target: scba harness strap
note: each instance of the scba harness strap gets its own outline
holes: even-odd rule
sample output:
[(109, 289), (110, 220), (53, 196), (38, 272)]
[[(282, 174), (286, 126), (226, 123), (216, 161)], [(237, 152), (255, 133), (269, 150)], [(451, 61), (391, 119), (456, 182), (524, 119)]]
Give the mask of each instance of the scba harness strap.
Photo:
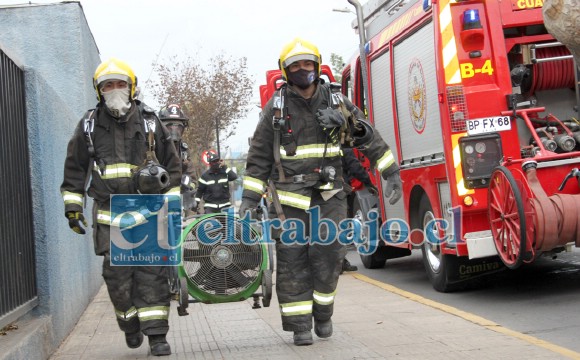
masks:
[[(97, 156), (94, 145), (94, 126), (96, 113), (96, 109), (89, 109), (86, 114), (87, 115), (83, 120), (83, 130), (89, 155), (89, 167), (87, 171), (84, 189), (86, 195), (91, 182), (92, 172), (95, 162), (99, 163), (99, 159)], [(147, 136), (146, 140), (147, 144), (147, 149), (145, 163), (146, 163), (150, 160), (157, 164), (159, 164), (154, 151), (155, 147), (155, 143), (154, 134), (156, 130), (155, 113), (153, 109), (142, 103), (138, 104), (140, 114), (143, 114), (144, 125), (144, 129)]]
[(283, 84), (278, 91), (275, 96), (273, 101), (274, 115), (272, 120), (272, 124), (274, 132), (273, 152), (275, 164), (279, 174), (279, 181), (285, 181), (285, 174), (281, 162), (280, 158), (281, 156), (280, 151), (281, 139), (281, 130), (284, 129), (284, 132), (287, 132), (285, 121), (286, 121), (285, 116), (285, 84)]
[[(154, 111), (146, 105), (140, 103), (139, 107), (144, 119), (144, 129), (146, 134), (148, 135), (147, 142), (148, 151), (153, 151), (155, 146), (154, 134), (156, 130), (156, 125)], [(87, 116), (83, 120), (83, 129), (90, 157), (96, 160), (93, 140), (94, 136), (94, 125), (96, 109), (91, 109), (87, 111)]]

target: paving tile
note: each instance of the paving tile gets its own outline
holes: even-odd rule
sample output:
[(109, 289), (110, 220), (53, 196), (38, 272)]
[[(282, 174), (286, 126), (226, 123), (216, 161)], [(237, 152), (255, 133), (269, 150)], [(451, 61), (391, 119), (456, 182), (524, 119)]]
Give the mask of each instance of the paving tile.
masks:
[[(177, 302), (172, 302), (168, 340), (172, 348), (173, 354), (162, 359), (280, 359), (434, 359), (457, 360), (469, 358), (497, 360), (523, 358), (530, 360), (546, 360), (565, 358), (559, 354), (517, 338), (496, 332), (456, 316), (408, 299), (344, 274), (340, 279), (333, 318), (334, 334), (330, 339), (319, 339), (314, 335), (314, 345), (305, 347), (293, 346), (292, 333), (282, 331), (280, 315), (275, 295), (269, 308), (252, 309), (252, 300), (220, 304), (190, 303), (188, 316), (179, 317), (176, 310)], [(104, 285), (82, 316), (76, 327), (50, 360), (89, 359), (151, 359), (146, 338), (140, 349), (128, 349), (125, 344), (124, 337), (118, 328), (113, 309)]]

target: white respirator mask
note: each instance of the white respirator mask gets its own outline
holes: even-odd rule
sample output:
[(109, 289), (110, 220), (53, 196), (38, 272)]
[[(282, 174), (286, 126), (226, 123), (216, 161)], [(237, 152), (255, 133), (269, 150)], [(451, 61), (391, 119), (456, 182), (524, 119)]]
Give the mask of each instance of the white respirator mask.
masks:
[(129, 110), (131, 106), (129, 99), (130, 89), (126, 88), (124, 89), (115, 89), (102, 93), (105, 103), (107, 107), (110, 111), (113, 116), (118, 118), (124, 116)]

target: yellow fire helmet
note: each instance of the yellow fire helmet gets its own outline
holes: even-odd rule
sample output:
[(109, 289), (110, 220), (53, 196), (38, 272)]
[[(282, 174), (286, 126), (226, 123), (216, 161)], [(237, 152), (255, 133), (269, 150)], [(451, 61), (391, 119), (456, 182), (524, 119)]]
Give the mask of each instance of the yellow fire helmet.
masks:
[(298, 38), (296, 38), (286, 45), (281, 52), (279, 62), (279, 67), (284, 78), (287, 79), (286, 68), (295, 61), (304, 60), (310, 60), (317, 63), (317, 68), (318, 76), (320, 76), (321, 56), (317, 47), (313, 44), (305, 40)]
[(130, 98), (133, 99), (135, 94), (135, 90), (137, 83), (137, 79), (131, 67), (125, 62), (115, 58), (111, 58), (101, 63), (97, 68), (94, 75), (93, 82), (98, 100), (101, 101), (101, 93), (100, 95), (99, 85), (104, 81), (113, 79), (126, 81), (130, 86)]

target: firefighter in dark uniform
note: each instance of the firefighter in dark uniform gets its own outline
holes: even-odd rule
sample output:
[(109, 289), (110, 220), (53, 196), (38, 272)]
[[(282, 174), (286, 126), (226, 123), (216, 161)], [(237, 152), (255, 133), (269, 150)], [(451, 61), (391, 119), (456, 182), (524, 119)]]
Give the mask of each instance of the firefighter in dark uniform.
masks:
[(168, 130), (171, 138), (181, 159), (182, 171), (182, 180), (181, 184), (182, 202), (187, 215), (191, 215), (191, 211), (196, 209), (195, 195), (195, 191), (194, 187), (196, 180), (194, 165), (191, 159), (189, 147), (182, 137), (185, 130), (188, 127), (189, 119), (183, 112), (180, 106), (176, 104), (170, 104), (163, 108), (159, 112), (159, 118)]
[[(232, 206), (230, 199), (230, 191), (229, 182), (237, 179), (237, 174), (231, 169), (224, 165), (220, 158), (217, 154), (211, 153), (208, 157), (209, 169), (202, 174), (199, 180), (195, 198), (198, 204), (204, 199), (204, 211), (206, 214), (213, 213), (217, 213)], [(198, 213), (201, 213), (201, 209), (198, 209)]]
[[(344, 181), (345, 184), (344, 189), (347, 194), (347, 202), (349, 209), (348, 217), (352, 217), (353, 215), (350, 208), (352, 206), (354, 194), (353, 189), (356, 183), (364, 185), (371, 194), (378, 195), (378, 191), (372, 182), (367, 172), (351, 148), (342, 148), (343, 153), (342, 162)], [(357, 266), (351, 264), (345, 256), (342, 267), (341, 273), (346, 271), (349, 272), (358, 270)]]
[[(169, 269), (165, 266), (111, 266), (110, 242), (111, 226), (116, 226), (111, 217), (111, 194), (162, 193), (178, 195), (181, 175), (179, 158), (168, 132), (151, 109), (134, 98), (136, 83), (136, 78), (131, 68), (124, 62), (113, 58), (102, 63), (97, 67), (93, 80), (99, 102), (95, 109), (87, 112), (76, 128), (68, 145), (61, 191), (65, 206), (65, 215), (72, 230), (84, 235), (87, 223), (83, 214), (83, 203), (88, 174), (91, 178), (88, 195), (94, 199), (93, 214), (93, 235), (96, 254), (104, 257), (103, 275), (116, 315), (119, 327), (124, 332), (128, 347), (137, 348), (143, 343), (143, 334), (148, 336), (151, 353), (157, 356), (171, 354), (170, 347), (166, 340), (170, 301), (168, 278)], [(146, 162), (148, 150), (153, 148), (158, 164)], [(155, 143), (151, 147), (147, 139), (153, 138)]]
[[(335, 100), (340, 101), (350, 114), (357, 113), (359, 120), (349, 133), (355, 141), (348, 144), (360, 147), (386, 180), (388, 185), (385, 192), (393, 203), (400, 198), (402, 189), (398, 167), (388, 146), (364, 119), (362, 113), (345, 97), (340, 94), (331, 95), (330, 85), (320, 80), (321, 57), (316, 46), (309, 42), (300, 39), (296, 39), (283, 48), (278, 62), (286, 83), (270, 100), (264, 108), (253, 137), (248, 154), (240, 214), (246, 217), (255, 208), (266, 188), (272, 191), (273, 204), (270, 208), (270, 216), (303, 221), (307, 230), (310, 224), (307, 210), (318, 206), (321, 218), (333, 220), (336, 224), (347, 216), (346, 194), (343, 190), (343, 172), (341, 159), (345, 120), (344, 111), (335, 108)], [(311, 331), (313, 318), (315, 334), (324, 339), (332, 335), (332, 315), (339, 275), (346, 252), (346, 247), (337, 241), (322, 245), (314, 242), (303, 244), (284, 243), (278, 239), (276, 244), (277, 264), (276, 290), (280, 307), (283, 330), (294, 332), (294, 345), (309, 345), (313, 343)], [(326, 227), (322, 226), (318, 235), (319, 239), (326, 239)], [(278, 202), (280, 210), (274, 211)]]

